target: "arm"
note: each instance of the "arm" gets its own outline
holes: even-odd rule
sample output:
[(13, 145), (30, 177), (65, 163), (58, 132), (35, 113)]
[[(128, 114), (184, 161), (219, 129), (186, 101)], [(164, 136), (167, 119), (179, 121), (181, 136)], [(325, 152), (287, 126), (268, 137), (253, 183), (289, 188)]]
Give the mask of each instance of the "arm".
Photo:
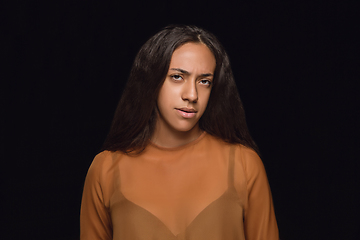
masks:
[(268, 181), (263, 163), (257, 154), (253, 151), (249, 149), (243, 149), (242, 158), (246, 177), (247, 197), (247, 204), (245, 209), (244, 220), (245, 235), (247, 240), (278, 240), (279, 238), (278, 228), (275, 216), (271, 193), (270, 187)]
[(103, 191), (102, 187), (100, 183), (100, 176), (102, 169), (101, 153), (95, 158), (88, 171), (85, 182), (84, 187), (82, 201), (81, 205), (80, 220), (80, 240), (108, 240), (112, 239), (112, 231), (111, 220), (110, 215), (107, 208), (104, 203), (104, 198)]

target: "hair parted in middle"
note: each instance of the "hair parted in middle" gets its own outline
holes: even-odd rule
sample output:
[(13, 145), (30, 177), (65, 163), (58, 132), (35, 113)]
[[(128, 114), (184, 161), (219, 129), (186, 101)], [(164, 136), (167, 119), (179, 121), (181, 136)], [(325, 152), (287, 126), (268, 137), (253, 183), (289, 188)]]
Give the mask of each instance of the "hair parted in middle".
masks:
[(186, 43), (201, 43), (206, 45), (214, 55), (216, 62), (213, 84), (208, 104), (206, 109), (199, 121), (199, 127), (208, 133), (230, 143), (239, 143), (251, 148), (258, 152), (258, 148), (252, 139), (248, 130), (245, 117), (245, 113), (239, 95), (233, 75), (227, 53), (221, 44), (215, 36), (209, 32), (196, 26), (178, 25), (170, 25), (165, 28), (150, 38), (140, 49), (134, 61), (127, 84), (126, 85), (116, 110), (110, 131), (104, 143), (102, 150), (117, 151), (138, 153), (145, 149), (154, 131), (157, 115), (157, 100), (159, 92), (167, 75), (172, 55), (175, 50)]

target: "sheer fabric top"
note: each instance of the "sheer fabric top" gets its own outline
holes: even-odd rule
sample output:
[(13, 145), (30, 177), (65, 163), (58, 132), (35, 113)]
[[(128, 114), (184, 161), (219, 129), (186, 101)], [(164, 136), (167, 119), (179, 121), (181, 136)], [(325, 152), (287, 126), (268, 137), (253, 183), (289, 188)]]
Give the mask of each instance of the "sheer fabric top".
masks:
[(204, 132), (198, 139), (186, 145), (175, 148), (164, 148), (150, 143), (140, 155), (127, 155), (120, 152), (113, 152), (105, 151), (97, 155), (90, 167), (85, 182), (81, 208), (80, 221), (81, 240), (99, 239), (106, 240), (110, 239), (121, 240), (166, 240), (218, 240), (222, 239), (231, 240), (258, 240), (262, 239), (271, 240), (278, 239), (278, 230), (274, 212), (271, 194), (264, 167), (258, 155), (252, 150), (241, 145), (234, 145), (226, 143)]

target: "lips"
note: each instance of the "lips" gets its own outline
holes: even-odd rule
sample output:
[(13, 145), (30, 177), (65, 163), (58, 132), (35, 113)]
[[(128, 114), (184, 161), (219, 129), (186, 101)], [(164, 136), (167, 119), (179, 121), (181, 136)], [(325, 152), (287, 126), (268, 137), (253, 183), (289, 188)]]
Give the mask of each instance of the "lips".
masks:
[(195, 116), (197, 112), (198, 111), (192, 108), (176, 108), (177, 111), (182, 117), (187, 118), (191, 118), (195, 117)]
[(198, 111), (193, 108), (175, 108), (178, 110), (189, 113), (195, 113)]

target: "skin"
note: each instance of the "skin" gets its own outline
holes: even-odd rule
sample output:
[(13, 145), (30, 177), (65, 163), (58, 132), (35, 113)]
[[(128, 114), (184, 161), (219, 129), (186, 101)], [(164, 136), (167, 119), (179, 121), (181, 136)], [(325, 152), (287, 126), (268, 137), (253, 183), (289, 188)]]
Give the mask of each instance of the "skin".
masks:
[(216, 65), (216, 61), (214, 56), (207, 46), (201, 43), (187, 43), (174, 50), (167, 75), (159, 94), (157, 102), (158, 116), (154, 133), (152, 139), (153, 142), (160, 146), (167, 147), (177, 147), (188, 143), (196, 139), (202, 132), (198, 123), (206, 108), (212, 88), (213, 77)]

